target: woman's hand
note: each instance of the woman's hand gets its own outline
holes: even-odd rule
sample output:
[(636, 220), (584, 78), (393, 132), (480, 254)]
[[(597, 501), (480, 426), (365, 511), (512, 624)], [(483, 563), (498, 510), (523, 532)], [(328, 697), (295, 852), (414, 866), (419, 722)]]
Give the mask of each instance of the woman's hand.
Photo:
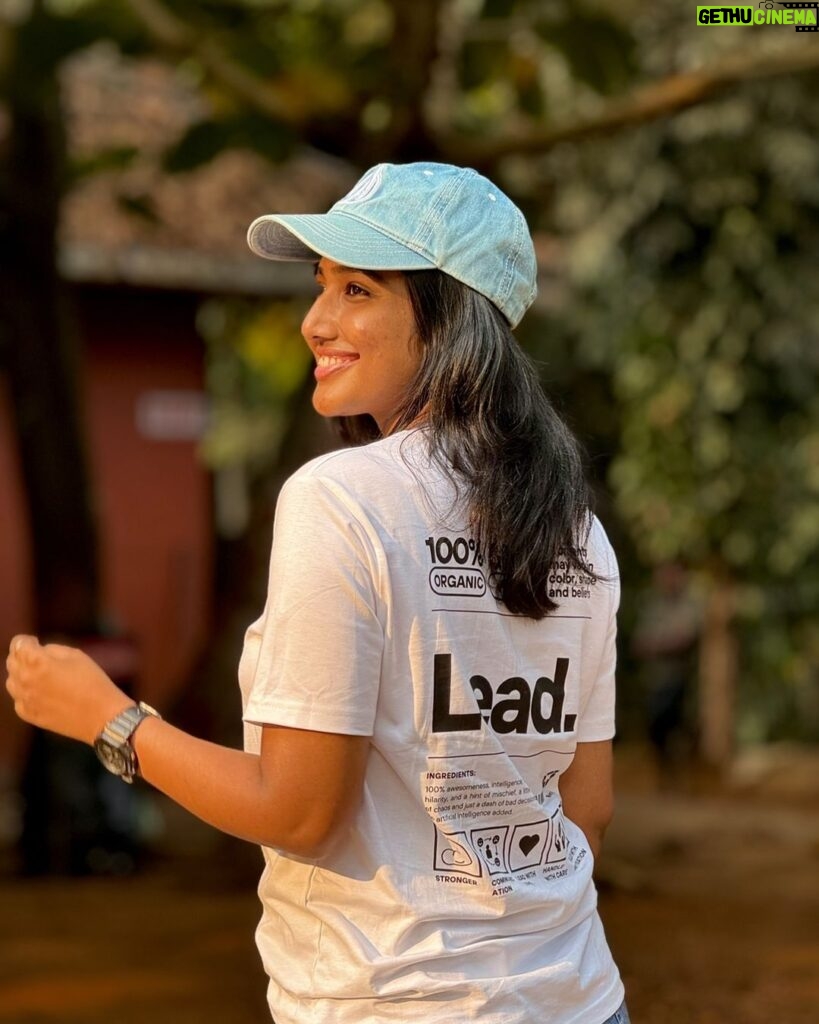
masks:
[(34, 636), (16, 636), (11, 642), (6, 664), (8, 675), (6, 687), (13, 700), (17, 716), (30, 724), (75, 739), (92, 744), (107, 722), (134, 702), (121, 691), (94, 661), (78, 649), (56, 644), (41, 645)]

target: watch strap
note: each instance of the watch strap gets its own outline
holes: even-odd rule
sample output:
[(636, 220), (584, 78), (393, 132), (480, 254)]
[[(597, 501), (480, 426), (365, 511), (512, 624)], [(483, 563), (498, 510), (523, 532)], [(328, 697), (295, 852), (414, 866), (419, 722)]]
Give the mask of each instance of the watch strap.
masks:
[(106, 724), (101, 734), (104, 739), (113, 745), (119, 746), (128, 741), (138, 726), (148, 714), (136, 704), (125, 709)]
[[(149, 705), (143, 702), (127, 707), (107, 723), (99, 735), (97, 743), (102, 743), (121, 751), (125, 756), (129, 766), (120, 776), (126, 781), (130, 783), (139, 772), (139, 768), (137, 756), (133, 746), (132, 738), (139, 725), (148, 717), (162, 718), (160, 714)], [(110, 771), (110, 765), (106, 764)]]

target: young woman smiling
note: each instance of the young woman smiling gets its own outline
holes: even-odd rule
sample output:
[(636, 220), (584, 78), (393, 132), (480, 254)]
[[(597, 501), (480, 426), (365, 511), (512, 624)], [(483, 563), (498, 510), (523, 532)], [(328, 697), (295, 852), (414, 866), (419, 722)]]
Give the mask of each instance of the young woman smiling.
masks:
[(532, 240), (522, 214), (495, 185), (470, 169), (424, 163), (376, 166), (325, 215), (266, 215), (250, 225), (249, 246), (264, 258), (315, 262), (318, 292), (301, 329), (316, 359), (314, 407), (335, 420), (355, 446), (313, 460), (287, 481), (277, 504), (267, 602), (259, 620), (248, 628), (239, 668), (245, 727), (245, 751), (228, 750), (178, 731), (144, 705), (134, 706), (92, 662), (75, 650), (15, 637), (8, 659), (8, 688), (23, 719), (94, 745), (108, 768), (128, 781), (137, 773), (207, 822), (262, 845), (266, 864), (258, 892), (264, 909), (256, 939), (268, 976), (270, 1009), (278, 1024), (378, 1024), (400, 1020), (439, 1024), (476, 1020), (495, 1024), (623, 1024), (628, 1021), (621, 982), (597, 915), (592, 866), (612, 811), (611, 740), (614, 729), (615, 618), (619, 594), (616, 562), (602, 527), (591, 513), (577, 445), (540, 389), (536, 374), (511, 333), (535, 297), (536, 269)]
[(314, 408), (322, 416), (351, 416), (369, 414), (385, 436), (405, 401), (410, 384), (417, 372), (421, 356), (407, 284), (403, 273), (356, 270), (323, 257), (317, 264), (315, 277), (319, 294), (302, 322), (302, 333), (316, 359)]

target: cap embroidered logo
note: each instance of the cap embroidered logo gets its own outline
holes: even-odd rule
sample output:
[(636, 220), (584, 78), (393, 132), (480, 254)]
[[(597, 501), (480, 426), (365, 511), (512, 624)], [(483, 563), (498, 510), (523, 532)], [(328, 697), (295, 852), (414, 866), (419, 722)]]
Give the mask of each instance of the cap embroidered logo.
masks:
[(383, 179), (383, 165), (377, 165), (364, 175), (345, 197), (338, 201), (336, 205), (362, 203), (376, 195), (380, 189)]

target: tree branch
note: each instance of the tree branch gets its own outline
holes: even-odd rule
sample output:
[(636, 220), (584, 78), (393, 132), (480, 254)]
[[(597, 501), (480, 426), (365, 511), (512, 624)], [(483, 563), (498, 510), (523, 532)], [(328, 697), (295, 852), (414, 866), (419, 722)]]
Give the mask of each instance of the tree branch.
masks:
[(301, 109), (286, 92), (232, 58), (220, 44), (206, 33), (193, 27), (165, 7), (161, 0), (127, 0), (129, 7), (157, 46), (173, 53), (197, 59), (213, 78), (251, 108), (279, 122), (301, 127), (309, 118), (310, 112)]
[[(812, 38), (806, 43), (793, 44), (776, 54), (761, 56), (755, 51), (743, 51), (730, 55), (702, 70), (672, 75), (635, 89), (629, 96), (608, 102), (596, 114), (524, 133), (518, 132), (494, 139), (482, 140), (454, 133), (444, 124), (424, 120), (430, 147), (443, 159), (487, 169), (505, 156), (543, 153), (560, 142), (577, 141), (634, 126), (687, 109), (742, 83), (819, 69), (819, 47)], [(161, 0), (127, 0), (130, 8), (159, 48), (198, 59), (209, 74), (253, 110), (302, 130), (311, 123), (311, 110), (294, 103), (294, 96), (242, 65), (205, 31), (196, 29), (167, 9)]]
[(505, 156), (542, 153), (561, 142), (578, 141), (594, 136), (606, 134), (672, 114), (700, 103), (734, 86), (746, 82), (819, 69), (819, 48), (812, 39), (811, 44), (793, 45), (779, 53), (762, 58), (755, 52), (746, 51), (732, 55), (706, 69), (670, 76), (637, 89), (624, 98), (612, 101), (595, 115), (551, 126), (525, 134), (520, 133), (484, 142), (440, 132), (436, 136), (438, 146), (444, 156), (460, 162), (469, 162), (482, 167), (490, 166)]

